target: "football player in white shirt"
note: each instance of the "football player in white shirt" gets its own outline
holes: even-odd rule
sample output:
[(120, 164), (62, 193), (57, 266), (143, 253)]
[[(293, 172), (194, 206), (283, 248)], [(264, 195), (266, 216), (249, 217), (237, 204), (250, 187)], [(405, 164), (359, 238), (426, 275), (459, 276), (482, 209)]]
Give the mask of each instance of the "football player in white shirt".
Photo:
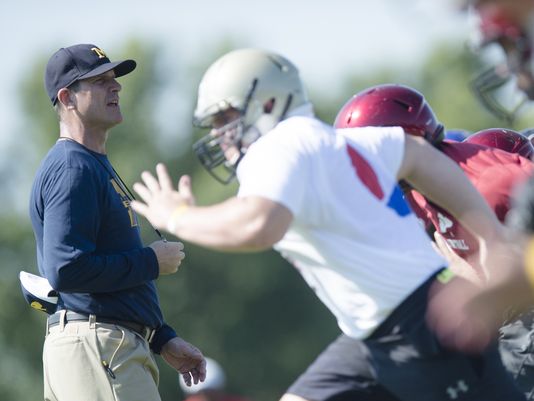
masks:
[(290, 261), (336, 317), (342, 333), (295, 382), (283, 397), (282, 401), (309, 400), (416, 400), (434, 401), (460, 398), (467, 400), (524, 400), (507, 377), (495, 348), (490, 348), (481, 355), (471, 357), (444, 349), (426, 326), (425, 315), (430, 286), (436, 292), (452, 278), (403, 198), (397, 181), (404, 179), (451, 213), (471, 231), (491, 257), (492, 244), (503, 239), (503, 229), (493, 213), (456, 164), (419, 138), (407, 136), (397, 127), (337, 131), (315, 118), (296, 67), (281, 55), (256, 49), (241, 49), (226, 54), (211, 65), (200, 82), (194, 121), (211, 132), (193, 146), (203, 165), (220, 181), (228, 182), (236, 175), (240, 185), (237, 196), (212, 206), (196, 206), (189, 176), (181, 176), (176, 192), (165, 167), (160, 164), (156, 167), (157, 178), (148, 172), (142, 174), (143, 183), (135, 183), (134, 188), (144, 202), (133, 202), (132, 207), (158, 228), (165, 229), (185, 241), (221, 251), (258, 251), (273, 247)]

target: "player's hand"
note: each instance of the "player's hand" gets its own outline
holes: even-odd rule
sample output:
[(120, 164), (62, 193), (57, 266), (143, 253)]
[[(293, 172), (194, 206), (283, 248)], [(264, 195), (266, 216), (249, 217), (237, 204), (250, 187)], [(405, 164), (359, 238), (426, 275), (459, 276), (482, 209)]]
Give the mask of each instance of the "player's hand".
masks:
[(145, 202), (136, 201), (132, 201), (131, 205), (134, 210), (148, 219), (155, 228), (162, 229), (167, 229), (174, 212), (181, 208), (195, 205), (195, 199), (191, 190), (190, 176), (182, 176), (179, 181), (178, 186), (178, 191), (174, 189), (171, 179), (165, 165), (160, 163), (156, 166), (157, 180), (150, 172), (144, 171), (141, 176), (143, 183), (136, 182), (133, 187), (140, 197)]
[(159, 270), (159, 275), (166, 275), (176, 273), (182, 261), (185, 257), (185, 253), (183, 251), (184, 247), (181, 242), (169, 242), (160, 240), (152, 243), (150, 246), (154, 251), (158, 260)]
[(481, 252), (484, 261), (484, 255), (488, 274), (488, 279), (483, 286), (476, 286), (462, 279), (458, 278), (444, 285), (436, 284), (430, 296), (427, 314), (427, 319), (430, 327), (434, 329), (443, 344), (465, 352), (480, 352), (497, 337), (498, 329), (506, 319), (514, 318), (514, 314), (531, 308), (534, 303), (531, 287), (527, 278), (524, 267), (524, 252), (528, 238), (520, 233), (512, 232), (497, 241), (491, 241)]
[(473, 266), (453, 251), (446, 241), (446, 240), (441, 234), (436, 231), (434, 235), (435, 242), (431, 243), (434, 247), (447, 261), (450, 269), (456, 275), (464, 278), (475, 284), (480, 285), (485, 281), (485, 277), (483, 277), (483, 273), (479, 267)]
[(446, 284), (435, 283), (431, 290), (427, 312), (427, 321), (430, 327), (436, 334), (442, 344), (450, 348), (470, 353), (478, 353), (485, 349), (497, 335), (497, 328), (491, 318), (482, 315), (482, 311), (479, 310), (481, 305), (477, 300), (477, 296), (484, 288), (458, 276)]
[(187, 386), (191, 386), (192, 383), (197, 384), (205, 380), (206, 374), (206, 362), (203, 355), (199, 349), (179, 337), (175, 337), (166, 343), (162, 348), (161, 355), (167, 363), (179, 372), (182, 376)]

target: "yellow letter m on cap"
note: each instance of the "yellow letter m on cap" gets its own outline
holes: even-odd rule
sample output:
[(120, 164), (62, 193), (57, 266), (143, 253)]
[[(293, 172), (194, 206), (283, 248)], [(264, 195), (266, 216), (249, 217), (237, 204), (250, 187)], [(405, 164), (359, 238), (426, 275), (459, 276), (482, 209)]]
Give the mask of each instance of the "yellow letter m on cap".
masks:
[(104, 51), (99, 48), (95, 47), (91, 48), (91, 50), (95, 52), (98, 56), (99, 58), (103, 58), (107, 57), (107, 56)]

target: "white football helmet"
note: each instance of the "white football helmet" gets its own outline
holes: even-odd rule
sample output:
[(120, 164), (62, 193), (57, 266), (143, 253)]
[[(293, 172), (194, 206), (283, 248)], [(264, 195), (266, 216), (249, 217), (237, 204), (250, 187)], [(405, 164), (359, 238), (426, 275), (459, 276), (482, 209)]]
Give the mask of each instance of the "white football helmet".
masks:
[[(227, 183), (234, 179), (236, 167), (249, 146), (262, 135), (266, 134), (292, 110), (307, 103), (308, 99), (297, 69), (289, 60), (275, 53), (256, 49), (239, 49), (228, 53), (217, 60), (208, 68), (199, 85), (198, 98), (193, 121), (194, 125), (211, 129), (210, 133), (202, 138), (194, 144), (194, 150), (204, 167), (220, 182)], [(221, 127), (213, 127), (214, 118), (231, 109), (238, 112), (238, 118)], [(225, 155), (225, 149), (235, 147), (238, 154), (231, 158)], [(218, 166), (222, 166), (222, 170), (214, 171)]]

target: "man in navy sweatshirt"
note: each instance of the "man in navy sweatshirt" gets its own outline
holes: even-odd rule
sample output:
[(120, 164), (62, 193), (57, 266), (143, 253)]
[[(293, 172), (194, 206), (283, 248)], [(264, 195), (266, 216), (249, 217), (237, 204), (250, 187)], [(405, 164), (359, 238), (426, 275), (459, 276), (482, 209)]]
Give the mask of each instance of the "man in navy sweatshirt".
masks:
[(60, 49), (52, 55), (46, 67), (45, 87), (58, 116), (60, 136), (39, 167), (32, 188), (29, 210), (36, 240), (39, 271), (60, 294), (57, 312), (49, 316), (43, 354), (45, 400), (63, 401), (110, 400), (160, 400), (158, 389), (159, 371), (152, 353), (158, 353), (181, 374), (188, 385), (205, 379), (205, 359), (198, 349), (177, 336), (175, 331), (163, 321), (154, 281), (158, 276), (175, 273), (184, 256), (182, 243), (162, 240), (143, 247), (136, 215), (130, 207), (131, 194), (106, 157), (106, 141), (110, 129), (122, 121), (119, 100), (120, 85), (116, 79), (134, 70), (137, 64), (132, 59), (112, 63), (101, 48), (90, 44), (80, 44)]

